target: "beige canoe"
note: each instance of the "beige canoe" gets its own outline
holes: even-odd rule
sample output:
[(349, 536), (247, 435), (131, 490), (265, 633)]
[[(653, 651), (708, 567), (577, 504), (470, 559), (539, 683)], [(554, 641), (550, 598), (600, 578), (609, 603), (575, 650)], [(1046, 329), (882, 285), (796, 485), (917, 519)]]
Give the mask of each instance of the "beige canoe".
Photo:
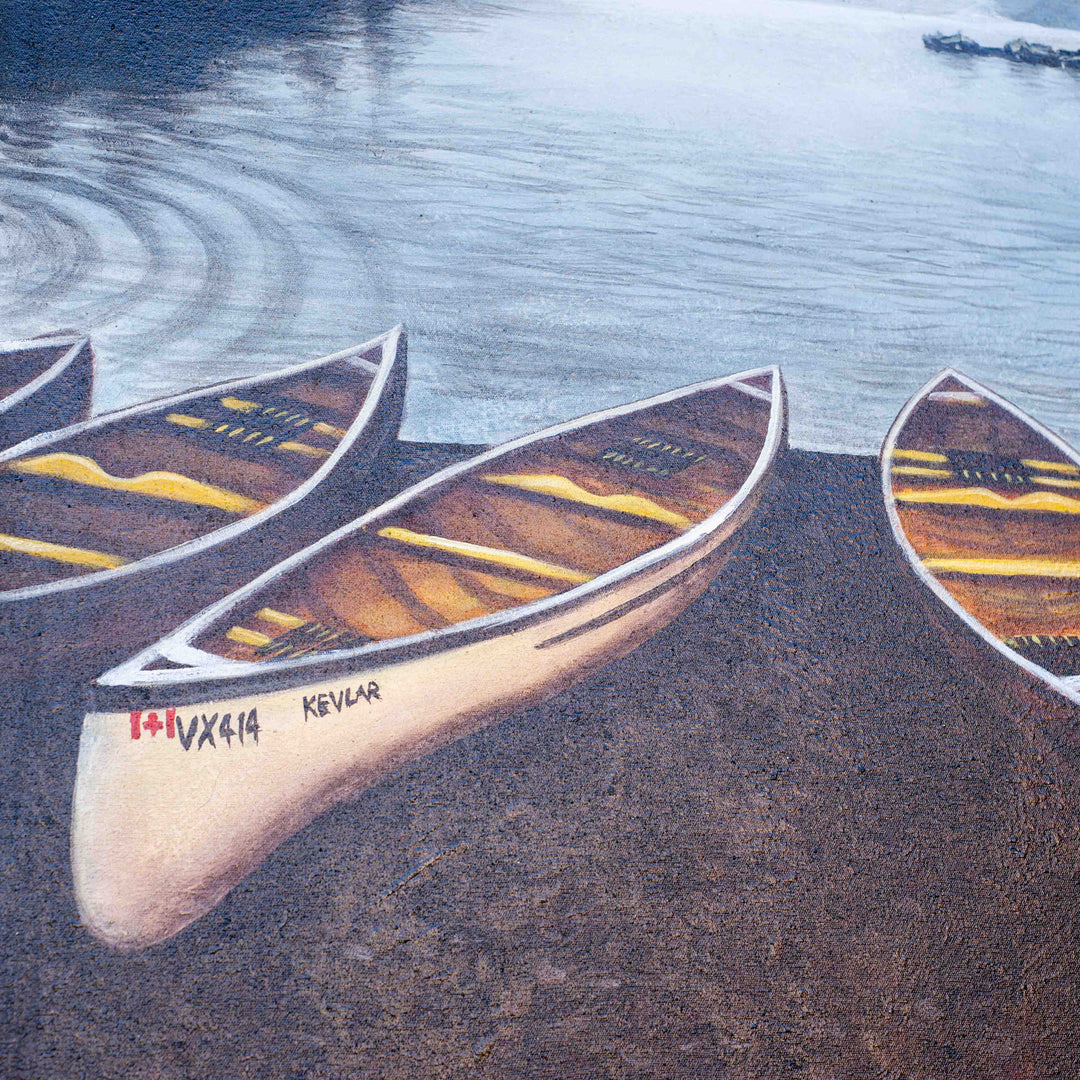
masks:
[(162, 941), (208, 910), (273, 848), (338, 799), (397, 764), (506, 711), (519, 710), (638, 645), (679, 613), (714, 577), (755, 506), (786, 435), (785, 395), (778, 368), (765, 368), (699, 384), (550, 428), (445, 469), (259, 577), (97, 682), (81, 739), (73, 806), (72, 859), (77, 900), (85, 925), (110, 944), (135, 948)]
[(35, 678), (57, 667), (91, 676), (152, 642), (213, 601), (352, 518), (379, 499), (365, 477), (383, 445), (396, 434), (401, 417), (405, 383), (405, 333), (400, 327), (354, 348), (257, 377), (238, 380), (145, 403), (27, 439), (0, 454), (0, 673), (11, 678)]
[(922, 581), (983, 640), (1073, 702), (1080, 701), (1080, 456), (1070, 446), (1010, 402), (951, 368), (934, 377), (914, 395), (894, 422), (881, 454), (885, 506), (897, 541)]

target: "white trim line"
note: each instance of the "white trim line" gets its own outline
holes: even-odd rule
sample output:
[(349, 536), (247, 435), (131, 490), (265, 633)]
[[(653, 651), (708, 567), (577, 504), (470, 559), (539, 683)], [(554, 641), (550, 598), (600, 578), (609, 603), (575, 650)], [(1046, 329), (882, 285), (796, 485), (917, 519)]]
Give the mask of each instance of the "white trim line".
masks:
[(235, 380), (133, 406), (27, 439), (0, 454), (0, 465), (75, 434), (186, 401), (276, 381), (294, 374), (350, 358), (382, 344), (382, 360), (363, 405), (335, 450), (306, 481), (287, 495), (254, 514), (193, 539), (122, 566), (61, 580), (0, 592), (0, 602), (33, 598), (90, 587), (102, 582), (163, 566), (218, 545), (246, 532), (297, 503), (321, 483), (358, 439), (380, 404), (386, 384), (394, 367), (398, 343), (405, 332), (400, 324), (387, 332), (355, 347), (258, 376)]
[(0, 400), (0, 415), (21, 403), (55, 379), (68, 367), (72, 364), (84, 347), (90, 347), (90, 338), (85, 335), (74, 337), (67, 335), (60, 335), (56, 337), (48, 337), (13, 343), (0, 343), (0, 352), (9, 352), (57, 346), (70, 342), (70, 346), (57, 360), (34, 379), (9, 395)]
[[(518, 438), (443, 469), (264, 572), (247, 585), (200, 612), (168, 636), (102, 675), (97, 681), (101, 685), (165, 686), (194, 680), (222, 679), (288, 670), (302, 671), (306, 667), (371, 656), (391, 649), (466, 634), (480, 627), (503, 626), (575, 601), (669, 558), (717, 529), (740, 508), (767, 472), (779, 451), (785, 428), (785, 409), (780, 368), (774, 365), (718, 379), (704, 381), (644, 400), (596, 412)], [(738, 491), (716, 512), (677, 537), (582, 584), (549, 597), (439, 629), (373, 643), (349, 650), (332, 650), (294, 659), (259, 663), (228, 660), (192, 647), (189, 643), (209, 625), (256, 591), (350, 534), (387, 515), (431, 489), (481, 465), (534, 442), (701, 392), (730, 385), (741, 379), (771, 373), (773, 386), (769, 426), (756, 462)], [(159, 659), (192, 666), (181, 669), (146, 669), (144, 665)]]
[(946, 378), (953, 378), (1011, 414), (1050, 442), (1068, 458), (1080, 467), (1080, 455), (1062, 439), (1004, 398), (952, 368), (947, 368), (927, 382), (911, 397), (895, 420), (883, 444), (880, 456), (883, 495), (887, 514), (895, 538), (920, 579), (933, 591), (941, 601), (984, 640), (1008, 659), (1035, 676), (1074, 703), (1080, 704), (1080, 678), (1075, 686), (1016, 652), (995, 636), (957, 601), (931, 572), (927, 570), (903, 530), (892, 492), (890, 463), (897, 439), (915, 408)]
[(731, 384), (733, 388), (738, 390), (750, 396), (766, 402), (771, 402), (772, 396), (769, 391), (747, 384), (740, 382), (736, 382)]

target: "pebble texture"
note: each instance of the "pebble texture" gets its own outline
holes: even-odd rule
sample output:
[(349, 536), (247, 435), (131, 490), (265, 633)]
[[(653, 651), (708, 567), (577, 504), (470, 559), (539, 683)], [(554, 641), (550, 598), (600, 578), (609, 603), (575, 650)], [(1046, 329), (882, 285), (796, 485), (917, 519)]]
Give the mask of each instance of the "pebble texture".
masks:
[[(900, 561), (881, 507), (874, 460), (792, 451), (730, 568), (685, 614), (634, 653), (552, 700), (447, 746), (334, 809), (279, 849), (210, 914), (167, 943), (135, 956), (108, 951), (78, 927), (67, 862), (69, 804), (81, 714), (77, 691), (56, 684), (7, 688), (0, 734), (0, 828), (4, 833), (0, 907), (0, 1074), (12, 1078), (267, 1078), (442, 1077), (903, 1078), (1024, 1080), (1075, 1077), (1080, 1036), (1080, 754), (1073, 711), (959, 627)], [(398, 446), (393, 483), (400, 486), (459, 455), (449, 447)], [(228, 828), (210, 808), (190, 829)]]

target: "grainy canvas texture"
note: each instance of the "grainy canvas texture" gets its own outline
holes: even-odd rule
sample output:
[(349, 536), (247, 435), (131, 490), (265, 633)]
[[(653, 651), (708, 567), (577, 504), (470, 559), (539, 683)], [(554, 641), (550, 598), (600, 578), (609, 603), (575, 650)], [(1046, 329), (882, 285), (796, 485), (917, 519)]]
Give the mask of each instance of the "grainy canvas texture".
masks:
[(699, 0), (264, 2), (0, 4), (0, 828), (0, 1076), (50, 1078), (658, 1077), (1067, 1079), (1080, 1068), (1080, 600), (1080, 385), (1075, 202), (1080, 166), (1071, 127), (1080, 98), (1080, 25), (1066, 5)]

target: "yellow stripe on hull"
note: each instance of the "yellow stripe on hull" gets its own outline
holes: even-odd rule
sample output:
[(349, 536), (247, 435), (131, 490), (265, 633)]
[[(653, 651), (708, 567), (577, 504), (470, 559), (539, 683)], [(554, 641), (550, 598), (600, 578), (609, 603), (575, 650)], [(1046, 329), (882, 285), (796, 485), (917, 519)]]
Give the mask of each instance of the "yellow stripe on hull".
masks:
[(150, 472), (131, 478), (116, 477), (104, 471), (98, 463), (89, 457), (65, 453), (53, 453), (37, 457), (18, 459), (6, 467), (11, 470), (26, 474), (42, 476), (87, 486), (209, 507), (241, 515), (251, 514), (263, 509), (264, 504), (241, 495), (176, 473), (160, 471)]
[(927, 558), (922, 561), (925, 568), (933, 573), (958, 573), (984, 576), (1022, 576), (1075, 579), (1080, 577), (1080, 562), (1074, 561), (1039, 558)]
[(565, 477), (554, 474), (513, 474), (509, 475), (485, 475), (481, 478), (487, 482), (519, 489), (605, 510), (618, 512), (683, 529), (689, 528), (692, 523), (687, 517), (643, 497), (625, 494), (616, 494), (604, 496), (594, 494), (574, 483)]
[(530, 573), (538, 576), (576, 584), (582, 584), (592, 580), (592, 576), (573, 569), (546, 562), (509, 550), (490, 548), (462, 541), (436, 536), (417, 533), (400, 527), (391, 526), (378, 530), (378, 536), (415, 547), (426, 548)]
[(1070, 514), (1080, 514), (1080, 500), (1052, 492), (1040, 491), (1027, 493), (1011, 498), (982, 487), (922, 490), (906, 490), (894, 492), (894, 497), (898, 502), (937, 505), (956, 505), (1010, 511), (1046, 512)]
[(127, 560), (119, 557), (89, 549), (78, 548), (4, 534), (0, 534), (0, 551), (8, 551), (75, 565), (84, 566), (94, 569), (113, 569), (125, 565)]

